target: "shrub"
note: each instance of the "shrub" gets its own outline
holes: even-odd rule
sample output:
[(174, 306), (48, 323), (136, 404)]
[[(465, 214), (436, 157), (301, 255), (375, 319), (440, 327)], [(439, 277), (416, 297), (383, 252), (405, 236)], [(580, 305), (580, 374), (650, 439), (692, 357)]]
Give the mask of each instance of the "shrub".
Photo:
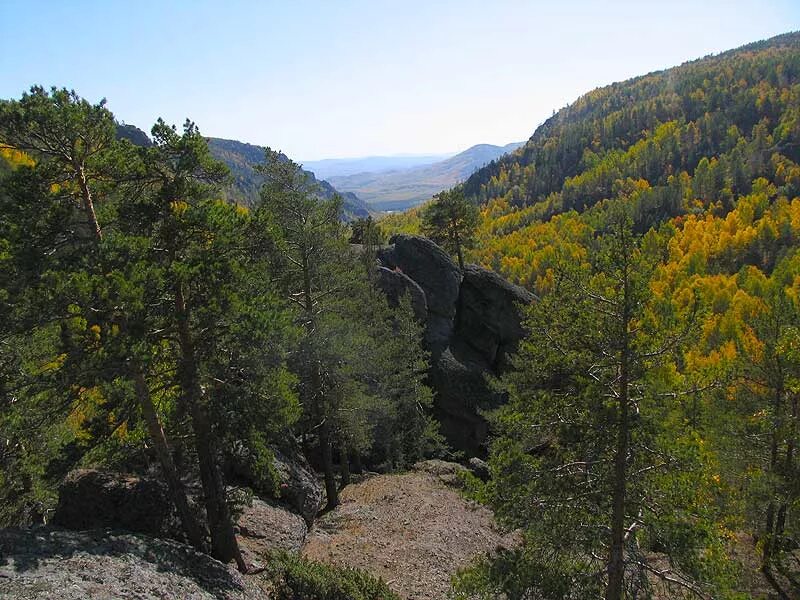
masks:
[(382, 579), (376, 578), (362, 570), (351, 568), (336, 567), (308, 560), (298, 556), (285, 553), (276, 553), (271, 555), (268, 571), (275, 587), (273, 598), (277, 600), (399, 600), (398, 596), (391, 591)]

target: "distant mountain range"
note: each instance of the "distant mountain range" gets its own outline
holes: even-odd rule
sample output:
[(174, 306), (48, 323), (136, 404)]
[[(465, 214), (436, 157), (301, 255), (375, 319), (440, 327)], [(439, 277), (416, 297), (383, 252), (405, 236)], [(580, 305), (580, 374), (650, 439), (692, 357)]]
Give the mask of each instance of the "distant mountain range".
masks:
[[(501, 146), (486, 144), (479, 144), (451, 157), (426, 164), (377, 170), (358, 173), (326, 176), (327, 180), (337, 189), (343, 192), (352, 192), (376, 210), (385, 211), (400, 211), (419, 204), (429, 199), (435, 194), (466, 179), (475, 171), (501, 156), (519, 148), (525, 142), (519, 142)], [(378, 160), (392, 157), (373, 157)], [(305, 163), (304, 167), (311, 168), (309, 163)], [(380, 161), (376, 160), (374, 164), (381, 165)], [(411, 159), (411, 157), (395, 157)]]
[[(353, 159), (328, 159), (303, 163), (303, 169), (319, 184), (321, 197), (329, 198), (338, 193), (343, 199), (344, 216), (348, 220), (367, 216), (374, 211), (400, 211), (424, 202), (437, 193), (465, 180), (477, 170), (498, 158), (523, 146), (521, 142), (500, 146), (481, 143), (455, 155), (413, 155), (377, 156)], [(263, 178), (254, 170), (254, 165), (263, 163), (265, 147), (234, 140), (212, 137), (207, 139), (212, 156), (228, 165), (233, 181), (223, 192), (227, 199), (245, 205), (252, 205), (257, 201)], [(119, 124), (117, 135), (139, 145), (151, 145), (149, 137), (141, 130), (132, 125)]]
[[(227, 191), (229, 199), (246, 205), (250, 205), (257, 201), (263, 178), (254, 170), (253, 165), (263, 163), (265, 147), (263, 147), (238, 141), (219, 138), (207, 138), (210, 150), (213, 156), (227, 165), (233, 178), (233, 184)], [(317, 179), (314, 173), (306, 170), (312, 179), (316, 181), (320, 188), (321, 197), (329, 198), (338, 192), (343, 200), (344, 217), (349, 220), (356, 218), (368, 216), (371, 212), (368, 206), (356, 194), (346, 191), (338, 191), (328, 181)]]
[[(233, 182), (222, 192), (227, 200), (251, 207), (258, 199), (259, 191), (263, 179), (252, 166), (263, 163), (265, 147), (219, 138), (207, 138), (210, 151), (214, 158), (226, 164), (230, 170)], [(319, 186), (321, 197), (329, 198), (338, 193), (342, 197), (344, 217), (348, 220), (368, 216), (371, 212), (368, 206), (352, 192), (339, 192), (327, 181), (317, 179), (314, 173), (306, 171)], [(139, 146), (150, 146), (152, 142), (145, 132), (135, 126), (127, 124), (117, 124), (117, 138), (126, 139)]]
[(324, 179), (335, 176), (344, 176), (362, 173), (370, 173), (406, 169), (439, 162), (452, 156), (456, 153), (444, 153), (446, 154), (422, 155), (410, 155), (372, 156), (357, 158), (326, 159), (310, 161), (302, 161), (303, 167), (308, 170), (314, 172), (317, 177)]

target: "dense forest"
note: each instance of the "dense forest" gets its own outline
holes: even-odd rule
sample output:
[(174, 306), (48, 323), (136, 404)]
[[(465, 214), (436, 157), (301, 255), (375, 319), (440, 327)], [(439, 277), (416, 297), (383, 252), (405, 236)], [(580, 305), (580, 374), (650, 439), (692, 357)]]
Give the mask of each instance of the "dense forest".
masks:
[[(439, 399), (431, 388), (425, 325), (415, 318), (412, 291), (390, 306), (376, 273), (384, 233), (424, 233), (453, 256), (452, 270), (464, 279), (472, 261), (494, 271), (536, 296), (523, 308), (526, 337), (489, 383), (504, 403), (484, 416), (491, 426), (485, 474), (463, 473), (464, 493), (487, 506), (519, 542), (480, 558), (454, 578), (454, 596), (466, 599), (800, 598), (800, 34), (792, 33), (589, 92), (544, 122), (525, 145), (406, 214), (346, 223), (341, 198), (325, 193), (298, 165), (267, 148), (249, 168), (259, 177), (246, 207), (225, 200), (231, 176), (191, 121), (180, 130), (158, 121), (146, 146), (120, 136), (113, 114), (67, 90), (33, 88), (19, 99), (0, 102), (0, 425), (0, 526), (26, 525), (48, 520), (60, 480), (78, 465), (160, 476), (180, 517), (182, 540), (246, 572), (232, 523), (237, 501), (226, 486), (232, 472), (246, 470), (254, 491), (280, 496), (273, 455), (300, 446), (322, 473), (328, 508), (333, 510), (354, 469), (402, 470), (421, 458), (449, 455), (431, 412)], [(186, 481), (202, 487), (202, 511), (194, 509)]]
[[(0, 354), (0, 430), (0, 524), (8, 526), (48, 522), (55, 506), (58, 482), (73, 468), (84, 466), (126, 473), (157, 472), (181, 521), (177, 537), (225, 562), (233, 560), (246, 572), (233, 527), (232, 472), (247, 473), (248, 488), (267, 496), (280, 497), (273, 459), (277, 452), (297, 452), (297, 438), (324, 472), (329, 509), (339, 503), (333, 463), (403, 468), (441, 445), (429, 413), (431, 390), (422, 382), (428, 360), (408, 302), (391, 308), (375, 285), (374, 247), (350, 248), (340, 197), (321, 192), (314, 179), (281, 154), (265, 149), (256, 168), (263, 181), (260, 197), (247, 208), (222, 199), (229, 169), (213, 158), (206, 140), (189, 120), (181, 131), (160, 121), (152, 127), (152, 143), (138, 146), (118, 135), (114, 118), (101, 101), (95, 105), (64, 89), (34, 87), (19, 99), (0, 102), (2, 169), (0, 175), (0, 267), (2, 323)], [(203, 490), (199, 495), (186, 487), (194, 482)]]
[[(510, 526), (526, 532), (522, 549), (485, 563), (462, 576), (463, 593), (522, 598), (536, 589), (545, 598), (600, 597), (612, 586), (601, 574), (617, 577), (615, 597), (681, 596), (750, 597), (760, 572), (777, 598), (797, 597), (800, 482), (797, 458), (800, 376), (800, 34), (792, 33), (590, 92), (546, 121), (522, 148), (475, 173), (460, 188), (481, 211), (474, 242), (466, 257), (528, 288), (540, 298), (528, 313), (529, 339), (521, 345), (514, 371), (497, 381), (510, 400), (493, 418), (495, 436), (490, 451), (491, 481), (476, 492)], [(427, 208), (382, 220), (388, 231), (424, 232)], [(749, 565), (733, 559), (748, 547)]]

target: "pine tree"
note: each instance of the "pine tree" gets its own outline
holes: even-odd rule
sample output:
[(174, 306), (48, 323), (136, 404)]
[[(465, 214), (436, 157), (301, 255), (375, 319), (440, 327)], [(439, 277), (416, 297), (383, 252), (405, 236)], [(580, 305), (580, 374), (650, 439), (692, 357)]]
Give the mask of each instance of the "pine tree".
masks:
[(451, 190), (440, 192), (425, 208), (422, 213), (422, 233), (457, 257), (460, 269), (464, 270), (463, 250), (469, 248), (473, 245), (475, 231), (477, 227), (479, 214), (476, 206), (465, 199), (463, 189), (455, 188)]
[[(590, 264), (583, 266), (568, 260), (558, 266), (553, 291), (531, 306), (527, 323), (530, 333), (513, 362), (516, 369), (501, 380), (511, 399), (495, 418), (500, 433), (491, 446), (490, 461), (492, 476), (485, 495), (501, 520), (510, 527), (524, 529), (523, 548), (503, 555), (462, 576), (461, 592), (504, 593), (510, 598), (538, 597), (563, 598), (603, 596), (609, 600), (651, 597), (657, 584), (666, 587), (672, 594), (707, 593), (703, 579), (720, 567), (713, 562), (719, 549), (713, 508), (704, 505), (710, 475), (698, 431), (685, 427), (670, 364), (685, 332), (656, 329), (652, 313), (660, 309), (654, 305), (648, 285), (660, 254), (631, 234), (629, 218), (617, 213), (602, 236), (596, 240)], [(664, 568), (652, 559), (655, 549), (669, 556), (671, 568)]]

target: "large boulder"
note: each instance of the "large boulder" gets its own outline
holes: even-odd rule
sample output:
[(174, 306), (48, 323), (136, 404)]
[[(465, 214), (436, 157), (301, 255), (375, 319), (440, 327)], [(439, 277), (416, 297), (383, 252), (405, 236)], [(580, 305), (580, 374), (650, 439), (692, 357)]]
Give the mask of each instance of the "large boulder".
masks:
[(474, 454), (484, 452), (489, 429), (482, 411), (495, 408), (505, 399), (487, 385), (487, 376), (499, 376), (509, 367), (508, 359), (526, 333), (523, 326), (524, 308), (536, 298), (530, 292), (505, 280), (496, 273), (475, 265), (466, 265), (463, 275), (448, 254), (433, 242), (420, 236), (396, 235), (377, 255), (384, 267), (379, 269), (380, 285), (394, 306), (402, 294), (410, 292), (415, 312), (418, 316), (423, 314), (423, 305), (427, 306), (425, 345), (432, 358), (429, 381), (435, 392), (435, 413), (441, 424), (441, 430), (452, 447)]
[(310, 525), (321, 508), (324, 500), (323, 488), (313, 469), (295, 441), (289, 439), (270, 449), (273, 455), (272, 467), (277, 476), (277, 494), (273, 487), (274, 481), (265, 482), (263, 475), (259, 475), (254, 468), (255, 460), (250, 449), (244, 442), (238, 441), (226, 450), (225, 471), (228, 481), (253, 489), (257, 495), (279, 502), (298, 514)]
[(73, 530), (84, 530), (102, 528), (113, 528), (159, 536), (168, 530), (172, 508), (165, 485), (156, 480), (90, 469), (81, 469), (69, 472), (59, 488), (59, 498), (53, 519), (54, 524)]
[(418, 284), (407, 275), (399, 270), (394, 270), (384, 267), (377, 268), (378, 278), (378, 285), (386, 295), (390, 306), (396, 308), (399, 304), (402, 297), (408, 296), (416, 319), (420, 322), (426, 322), (428, 311), (427, 301), (425, 293), (419, 284)]
[(499, 371), (506, 367), (506, 357), (515, 351), (518, 343), (526, 334), (522, 324), (523, 318), (522, 309), (534, 300), (534, 295), (521, 287), (510, 283), (492, 271), (475, 265), (466, 265), (459, 297), (455, 336), (481, 354), (493, 371)]
[[(157, 480), (129, 475), (86, 469), (70, 472), (60, 487), (58, 505), (52, 524), (68, 529), (81, 531), (105, 529), (114, 529), (146, 534), (164, 539), (170, 538), (182, 541), (183, 536), (177, 516), (168, 498), (165, 487)], [(309, 526), (305, 517), (286, 507), (255, 497), (242, 507), (236, 523), (242, 548), (247, 562), (257, 563), (266, 552), (273, 550), (298, 551), (304, 540)], [(190, 489), (189, 503), (195, 506), (201, 501), (202, 491)], [(204, 512), (199, 510), (197, 517), (204, 522)], [(290, 462), (284, 457), (283, 466)], [(315, 514), (321, 499), (316, 504)], [(296, 486), (290, 489), (296, 493)]]
[(399, 270), (419, 285), (425, 293), (428, 311), (426, 329), (426, 343), (435, 358), (447, 347), (452, 334), (461, 279), (461, 274), (457, 266), (446, 252), (429, 239), (418, 236), (400, 234), (392, 237), (389, 246), (380, 250), (378, 256), (384, 266), (392, 270)]
[(255, 498), (248, 505), (244, 507), (237, 521), (239, 544), (245, 560), (248, 564), (256, 564), (263, 561), (265, 555), (274, 550), (278, 550), (290, 552), (299, 552), (307, 534), (308, 527), (303, 517), (279, 505)]
[(46, 528), (21, 529), (0, 529), (0, 598), (34, 600), (83, 600), (89, 598), (112, 598), (120, 600), (154, 600), (168, 598), (200, 600), (252, 600), (268, 597), (256, 578), (244, 577), (233, 569), (188, 546), (172, 541), (107, 529), (80, 532)]
[(303, 517), (308, 525), (312, 524), (324, 501), (324, 490), (314, 471), (306, 458), (299, 449), (281, 450), (277, 448), (274, 452), (274, 466), (280, 476), (280, 490), (278, 499)]

